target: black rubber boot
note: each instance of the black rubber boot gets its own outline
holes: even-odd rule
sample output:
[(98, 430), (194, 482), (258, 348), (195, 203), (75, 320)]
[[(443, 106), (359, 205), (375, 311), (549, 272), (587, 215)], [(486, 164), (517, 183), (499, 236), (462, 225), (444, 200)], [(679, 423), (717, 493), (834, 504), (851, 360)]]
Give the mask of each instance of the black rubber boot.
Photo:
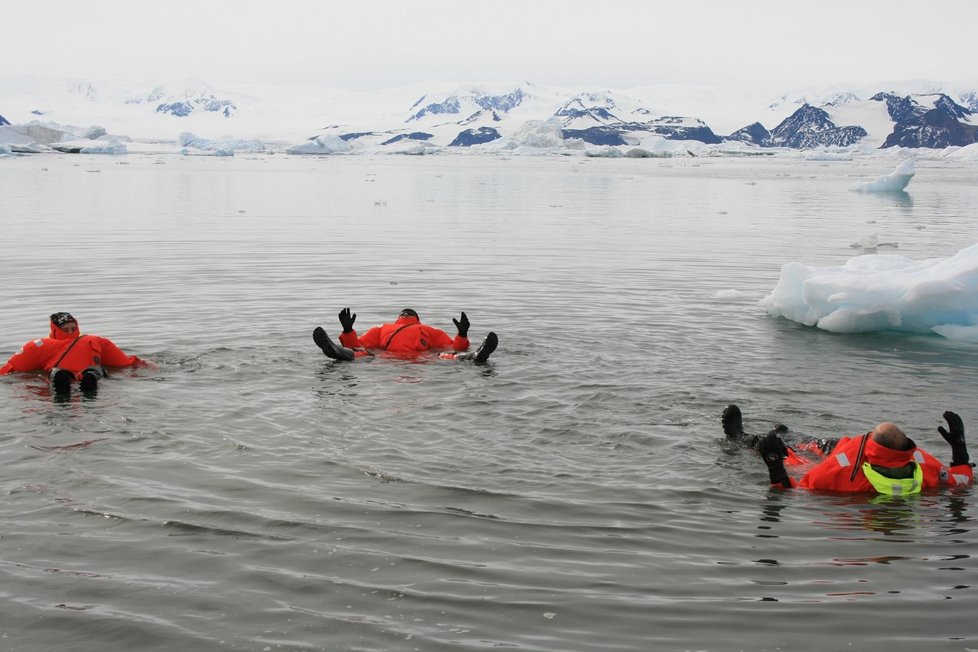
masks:
[(736, 404), (729, 404), (723, 411), (721, 420), (724, 433), (730, 438), (740, 438), (744, 435), (741, 410)]
[(489, 332), (477, 351), (474, 360), (476, 364), (481, 364), (486, 362), (491, 354), (495, 351), (498, 345), (498, 336), (493, 332)]
[(70, 393), (71, 383), (74, 378), (73, 374), (69, 371), (65, 369), (60, 369), (54, 368), (51, 373), (51, 382), (55, 394), (62, 395), (66, 395)]
[(348, 348), (337, 345), (332, 341), (322, 327), (317, 327), (313, 333), (313, 340), (326, 356), (332, 359), (346, 361), (353, 361), (356, 357), (354, 351)]
[(80, 391), (88, 393), (93, 393), (97, 391), (98, 387), (98, 380), (102, 375), (96, 368), (88, 368), (83, 371), (80, 383)]
[(490, 355), (494, 352), (498, 345), (498, 338), (494, 332), (490, 332), (476, 351), (456, 354), (455, 360), (459, 360), (472, 361), (476, 364), (481, 364), (486, 362)]

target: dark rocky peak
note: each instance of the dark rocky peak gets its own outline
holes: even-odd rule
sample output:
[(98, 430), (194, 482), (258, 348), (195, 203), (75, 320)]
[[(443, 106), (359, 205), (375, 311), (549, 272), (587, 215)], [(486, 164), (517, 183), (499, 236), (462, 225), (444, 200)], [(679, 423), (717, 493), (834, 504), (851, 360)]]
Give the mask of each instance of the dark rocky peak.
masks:
[(0, 126), (9, 125), (11, 124), (4, 116), (0, 115)]
[(426, 141), (432, 138), (433, 134), (422, 132), (412, 132), (410, 133), (399, 134), (381, 143), (381, 145), (390, 145), (405, 140), (422, 141)]
[[(472, 102), (482, 110), (496, 112), (493, 119), (499, 121), (498, 112), (506, 113), (522, 103), (525, 97), (522, 89), (518, 88), (509, 93), (498, 95), (493, 95), (477, 92), (467, 95), (452, 95), (439, 102), (428, 103), (408, 118), (407, 122), (419, 120), (429, 115), (460, 114), (464, 102)], [(427, 97), (423, 95), (410, 109), (415, 110)], [(465, 122), (469, 122), (474, 118), (471, 114)]]
[(407, 122), (419, 120), (428, 115), (456, 114), (460, 113), (461, 103), (458, 97), (454, 96), (450, 96), (441, 102), (429, 103), (414, 114), (408, 118)]
[(611, 125), (601, 125), (583, 129), (562, 129), (562, 138), (567, 139), (580, 139), (591, 144), (600, 146), (635, 145), (639, 143), (643, 135), (657, 135), (670, 140), (695, 140), (709, 144), (721, 143), (722, 139), (703, 123), (696, 121), (696, 126), (661, 124), (656, 121), (648, 122), (624, 122)]
[(950, 146), (966, 146), (978, 141), (978, 126), (961, 121), (971, 115), (971, 111), (959, 105), (945, 95), (940, 94), (930, 109), (915, 103), (917, 107), (916, 111), (902, 120), (895, 120), (894, 130), (887, 138), (881, 147), (886, 148), (895, 146), (910, 147), (944, 148)]
[(767, 144), (772, 134), (759, 122), (755, 122), (734, 132), (727, 137), (727, 140), (738, 141), (763, 146)]
[(831, 120), (827, 112), (806, 103), (771, 131), (768, 143), (771, 146), (798, 148), (808, 148), (820, 146), (847, 146), (853, 144), (868, 134), (864, 128), (856, 126), (837, 127)]
[(881, 92), (871, 97), (871, 101), (882, 101), (886, 103), (889, 116), (894, 122), (898, 123), (907, 122), (924, 113), (925, 109), (912, 100), (910, 96), (901, 97), (894, 94)]
[(944, 93), (938, 95), (938, 99), (934, 103), (934, 109), (940, 110), (945, 112), (959, 120), (967, 120), (972, 113), (972, 111), (958, 104)]
[(501, 137), (496, 129), (488, 127), (481, 127), (477, 129), (468, 129), (461, 132), (455, 138), (448, 146), (456, 146), (466, 147), (490, 142)]
[(499, 95), (478, 95), (474, 97), (474, 101), (484, 110), (489, 110), (500, 111), (504, 113), (508, 112), (520, 104), (525, 97), (521, 88), (517, 89), (507, 94)]

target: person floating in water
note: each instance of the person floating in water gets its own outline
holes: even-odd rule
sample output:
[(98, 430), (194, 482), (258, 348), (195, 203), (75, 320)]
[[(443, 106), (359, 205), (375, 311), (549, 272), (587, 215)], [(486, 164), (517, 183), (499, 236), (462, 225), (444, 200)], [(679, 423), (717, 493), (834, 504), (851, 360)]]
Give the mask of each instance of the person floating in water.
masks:
[(32, 372), (41, 371), (46, 372), (56, 394), (68, 394), (73, 381), (80, 381), (80, 389), (84, 392), (91, 392), (97, 389), (99, 379), (106, 376), (105, 367), (126, 367), (144, 363), (138, 357), (126, 354), (108, 338), (80, 333), (77, 320), (68, 312), (58, 312), (50, 316), (50, 337), (33, 340), (27, 343), (0, 368), (0, 376), (16, 372)]
[[(964, 486), (973, 483), (973, 467), (966, 447), (964, 426), (960, 416), (949, 410), (942, 414), (949, 428), (939, 426), (938, 431), (951, 447), (952, 457), (950, 464), (946, 466), (926, 451), (919, 448), (895, 423), (883, 422), (862, 436), (800, 443), (793, 448), (787, 447), (781, 436), (789, 431), (780, 423), (764, 437), (747, 435), (743, 430), (741, 410), (735, 405), (730, 405), (723, 411), (722, 424), (727, 437), (741, 440), (758, 450), (767, 465), (772, 486), (787, 488), (797, 487), (851, 493), (875, 493), (891, 495), (905, 495), (940, 486)], [(784, 466), (810, 463), (817, 460), (805, 460), (806, 452), (816, 455), (819, 461), (799, 479), (790, 478)]]
[(371, 350), (379, 350), (402, 355), (414, 355), (427, 351), (452, 350), (452, 352), (443, 352), (440, 357), (447, 359), (470, 360), (478, 364), (485, 363), (498, 345), (498, 337), (493, 331), (489, 333), (477, 351), (468, 353), (470, 343), (467, 336), (470, 323), (464, 311), (458, 319), (453, 319), (458, 334), (453, 338), (440, 329), (421, 323), (418, 313), (409, 307), (402, 310), (395, 321), (371, 328), (360, 337), (354, 329), (356, 315), (347, 307), (339, 312), (338, 317), (343, 331), (340, 336), (340, 345), (335, 344), (322, 327), (317, 327), (313, 333), (313, 339), (327, 357), (337, 360), (352, 361), (358, 358), (372, 355)]

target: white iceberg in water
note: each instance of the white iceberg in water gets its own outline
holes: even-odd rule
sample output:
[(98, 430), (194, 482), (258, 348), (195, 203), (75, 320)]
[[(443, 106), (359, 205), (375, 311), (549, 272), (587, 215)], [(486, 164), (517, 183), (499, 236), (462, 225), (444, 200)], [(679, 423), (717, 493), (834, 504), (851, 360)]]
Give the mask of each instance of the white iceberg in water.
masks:
[(914, 159), (908, 159), (901, 163), (891, 174), (880, 177), (873, 181), (858, 184), (853, 190), (860, 192), (897, 192), (905, 190), (915, 173)]
[(783, 265), (779, 281), (770, 295), (761, 300), (760, 305), (768, 310), (770, 314), (832, 332), (849, 333), (892, 330), (919, 333), (937, 333), (947, 338), (978, 341), (978, 243), (950, 257), (917, 261), (898, 255), (863, 255), (851, 259), (841, 266), (815, 267), (793, 262)]
[(313, 138), (304, 143), (289, 147), (286, 151), (289, 154), (301, 154), (324, 155), (342, 153), (348, 153), (352, 150), (352, 146), (338, 136), (332, 135), (322, 135)]
[(190, 153), (183, 151), (189, 148), (212, 153), (217, 156), (233, 156), (235, 151), (254, 152), (265, 152), (265, 146), (261, 141), (252, 139), (235, 139), (213, 140), (200, 137), (188, 132), (183, 132), (178, 137), (178, 144), (183, 148), (180, 153)]
[(559, 147), (563, 146), (562, 125), (554, 117), (547, 120), (530, 120), (523, 124), (510, 138), (505, 147), (509, 149), (514, 149), (518, 147), (526, 147), (546, 149)]
[(92, 140), (65, 140), (59, 143), (52, 144), (51, 148), (57, 151), (65, 153), (110, 155), (123, 155), (128, 153), (128, 149), (125, 144), (115, 140), (106, 141)]
[(93, 144), (82, 147), (79, 153), (86, 154), (124, 155), (128, 153), (127, 146), (123, 143), (114, 140), (106, 142), (96, 142)]

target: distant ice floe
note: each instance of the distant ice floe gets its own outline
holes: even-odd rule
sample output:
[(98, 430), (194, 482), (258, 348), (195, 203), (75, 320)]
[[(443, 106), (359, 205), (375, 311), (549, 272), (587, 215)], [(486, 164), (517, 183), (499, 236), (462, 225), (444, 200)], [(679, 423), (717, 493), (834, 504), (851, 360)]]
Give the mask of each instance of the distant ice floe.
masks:
[(291, 146), (286, 149), (286, 153), (290, 154), (305, 155), (326, 155), (333, 154), (348, 153), (352, 151), (352, 146), (348, 143), (338, 136), (330, 135), (321, 135), (313, 138), (304, 143)]
[(880, 241), (878, 234), (874, 233), (861, 239), (862, 240), (850, 244), (849, 247), (855, 249), (862, 249), (864, 254), (876, 253), (879, 248), (890, 248), (894, 249), (899, 248), (899, 243), (892, 241)]
[(853, 160), (853, 153), (850, 151), (830, 151), (826, 149), (817, 149), (813, 150), (806, 150), (801, 153), (801, 157), (805, 160), (810, 161), (849, 161)]
[(185, 155), (202, 154), (217, 156), (233, 156), (235, 152), (265, 152), (265, 146), (261, 141), (252, 139), (235, 139), (213, 140), (200, 137), (188, 132), (183, 132), (178, 137), (177, 141), (181, 148), (180, 153)]
[(950, 147), (945, 150), (946, 152), (945, 158), (950, 159), (966, 161), (978, 161), (978, 143), (974, 143), (963, 147)]
[(914, 159), (908, 159), (901, 163), (891, 174), (880, 177), (874, 181), (861, 183), (852, 189), (859, 192), (899, 192), (905, 189), (915, 174)]
[(85, 139), (76, 139), (74, 140), (65, 140), (61, 142), (50, 145), (51, 149), (64, 153), (92, 154), (107, 155), (123, 155), (128, 153), (128, 149), (125, 144), (115, 140), (104, 141)]
[(746, 292), (734, 289), (718, 290), (712, 294), (711, 297), (716, 300), (725, 301), (738, 302), (750, 296), (750, 294)]
[(760, 305), (773, 315), (832, 332), (849, 333), (876, 331), (900, 331), (918, 333), (937, 333), (949, 339), (978, 341), (978, 243), (950, 257), (917, 261), (895, 254), (858, 256), (847, 261), (843, 266), (815, 267), (796, 262), (787, 263), (782, 267), (780, 280), (770, 295), (761, 300)]

